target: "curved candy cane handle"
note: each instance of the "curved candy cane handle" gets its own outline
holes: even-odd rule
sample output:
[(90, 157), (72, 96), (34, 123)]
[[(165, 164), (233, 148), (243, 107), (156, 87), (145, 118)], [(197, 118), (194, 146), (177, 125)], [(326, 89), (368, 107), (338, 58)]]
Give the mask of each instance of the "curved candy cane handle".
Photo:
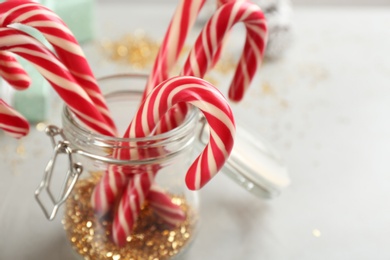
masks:
[[(148, 79), (144, 93), (143, 100), (148, 95), (153, 88), (163, 81), (169, 78), (169, 74), (179, 58), (181, 52), (188, 34), (193, 26), (206, 0), (181, 0), (178, 5), (171, 20), (154, 63), (152, 71)], [(222, 45), (217, 50), (213, 60), (213, 65), (219, 60)], [(217, 8), (230, 1), (243, 1), (241, 0), (217, 0)]]
[(235, 127), (233, 115), (231, 109), (223, 95), (213, 86), (205, 80), (194, 77), (186, 76), (178, 76), (165, 81), (158, 85), (147, 97), (140, 107), (131, 123), (125, 133), (125, 137), (143, 137), (149, 135), (157, 125), (161, 118), (168, 112), (170, 108), (179, 103), (188, 103), (200, 109), (204, 115), (210, 127), (210, 140), (202, 152), (195, 160), (187, 171), (186, 178), (187, 187), (192, 190), (197, 190), (204, 186), (221, 168), (227, 159), (232, 149), (234, 140)]
[[(252, 3), (241, 0), (234, 0), (230, 1), (219, 1), (219, 8), (216, 13), (212, 16), (199, 35), (182, 69), (181, 75), (193, 76), (201, 78), (210, 70), (219, 58), (222, 45), (231, 28), (236, 24), (240, 22), (244, 23), (247, 33), (245, 44), (234, 76), (229, 89), (229, 98), (234, 101), (240, 101), (251, 82), (254, 76), (258, 66), (262, 61), (266, 44), (267, 30), (264, 14), (258, 6)], [(155, 132), (159, 133), (165, 132), (179, 125), (186, 114), (187, 109), (184, 104), (180, 104), (174, 109), (177, 111), (172, 111), (162, 119), (159, 126)]]
[(86, 58), (82, 50), (73, 34), (59, 16), (41, 4), (32, 1), (20, 0), (0, 2), (0, 27), (6, 27), (11, 24), (18, 23), (34, 28), (39, 31), (54, 48), (60, 60), (69, 70), (79, 85), (84, 89), (99, 111), (108, 125), (112, 128), (112, 132), (116, 132), (115, 127), (102, 94)]
[(68, 105), (84, 123), (99, 133), (110, 135), (114, 135), (111, 127), (107, 125), (103, 117), (96, 108), (93, 102), (83, 89), (78, 84), (67, 68), (59, 61), (55, 55), (42, 44), (34, 38), (27, 34), (12, 28), (0, 28), (0, 51), (8, 51), (16, 54), (31, 62), (42, 75), (45, 78)]
[(261, 62), (263, 57), (266, 43), (267, 31), (266, 23), (264, 15), (260, 8), (256, 5), (252, 3), (244, 1), (232, 1), (222, 5), (210, 19), (205, 26), (198, 37), (193, 48), (190, 53), (185, 63), (181, 74), (194, 76), (202, 78), (212, 66), (215, 62), (215, 56), (219, 54), (218, 50), (221, 46), (223, 40), (233, 26), (240, 22), (244, 23), (247, 33), (245, 44), (229, 90), (229, 98), (234, 101), (240, 101), (249, 85), (255, 73), (258, 66)]

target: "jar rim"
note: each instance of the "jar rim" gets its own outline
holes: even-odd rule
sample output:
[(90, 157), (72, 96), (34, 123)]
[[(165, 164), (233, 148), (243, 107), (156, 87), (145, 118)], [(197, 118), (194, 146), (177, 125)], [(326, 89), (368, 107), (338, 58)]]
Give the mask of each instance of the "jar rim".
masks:
[[(173, 137), (178, 138), (182, 137), (183, 133), (187, 132), (186, 130), (191, 127), (191, 123), (198, 118), (198, 111), (195, 107), (191, 107), (188, 112), (186, 116), (184, 121), (177, 127), (166, 132), (154, 135), (150, 135), (145, 137), (130, 138), (126, 138), (114, 136), (110, 136), (98, 133), (94, 131), (83, 125), (81, 121), (77, 119), (75, 115), (67, 105), (65, 104), (63, 108), (63, 114), (66, 121), (72, 125), (74, 131), (75, 131), (82, 136), (87, 136), (94, 139), (96, 141), (101, 141), (105, 143), (130, 143), (151, 142), (155, 142), (163, 140), (168, 140)], [(97, 81), (113, 79), (118, 78), (147, 78), (147, 74), (135, 73), (125, 73), (123, 74), (114, 74), (98, 78)], [(129, 89), (125, 90), (109, 92), (103, 96), (108, 97), (118, 92), (122, 93), (139, 95), (143, 94), (141, 90), (133, 90)]]

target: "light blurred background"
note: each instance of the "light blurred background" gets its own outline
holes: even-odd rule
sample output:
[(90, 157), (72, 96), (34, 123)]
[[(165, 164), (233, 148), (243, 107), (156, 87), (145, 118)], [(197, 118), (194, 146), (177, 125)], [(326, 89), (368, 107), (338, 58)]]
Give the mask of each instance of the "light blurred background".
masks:
[(293, 4), (302, 5), (341, 5), (339, 6), (346, 5), (351, 5), (355, 6), (359, 5), (366, 6), (378, 5), (389, 6), (390, 4), (390, 0), (293, 0), (292, 2)]
[[(390, 0), (291, 0), (292, 4), (297, 5), (311, 5), (309, 6), (318, 5), (325, 5), (323, 6), (329, 5), (346, 6), (344, 5), (359, 6), (390, 6)], [(170, 2), (174, 2), (177, 0), (143, 0), (142, 3), (149, 2), (160, 2), (165, 1)], [(98, 0), (98, 2), (113, 2), (123, 1), (128, 2), (128, 0)], [(269, 0), (272, 1), (274, 0)]]

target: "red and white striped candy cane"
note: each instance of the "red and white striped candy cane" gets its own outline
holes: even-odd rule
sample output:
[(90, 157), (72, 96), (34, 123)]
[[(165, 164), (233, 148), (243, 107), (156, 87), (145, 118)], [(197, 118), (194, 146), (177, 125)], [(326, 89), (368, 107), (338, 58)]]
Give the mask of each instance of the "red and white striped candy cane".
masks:
[(176, 226), (185, 220), (186, 216), (183, 210), (177, 205), (172, 202), (170, 197), (163, 190), (153, 183), (155, 177), (152, 169), (152, 171), (134, 175), (129, 181), (119, 203), (117, 212), (115, 213), (112, 228), (112, 234), (113, 240), (117, 245), (122, 246), (126, 243), (127, 237), (131, 234), (140, 212), (146, 200), (153, 209), (165, 222), (171, 226)]
[(188, 170), (186, 176), (186, 183), (188, 188), (192, 190), (200, 189), (204, 185), (218, 172), (225, 162), (229, 155), (233, 146), (233, 139), (235, 131), (234, 118), (230, 106), (222, 94), (216, 88), (206, 81), (199, 78), (188, 76), (179, 76), (167, 80), (160, 84), (152, 91), (141, 105), (134, 118), (125, 133), (125, 137), (130, 137), (134, 138), (143, 137), (150, 135), (161, 119), (173, 106), (181, 102), (193, 105), (202, 111), (210, 127), (210, 140), (203, 151), (192, 164)]
[[(259, 65), (262, 61), (265, 48), (267, 33), (266, 21), (262, 11), (257, 5), (241, 0), (231, 0), (222, 5), (210, 19), (205, 26), (198, 37), (183, 67), (181, 75), (193, 76), (203, 78), (207, 72), (211, 69), (219, 55), (224, 39), (234, 25), (240, 22), (244, 23), (247, 32), (245, 44), (229, 90), (229, 98), (234, 101), (240, 101), (251, 82)], [(187, 111), (185, 104), (179, 104), (179, 106), (174, 108), (176, 110), (170, 112), (161, 122), (157, 130), (158, 133), (165, 132), (180, 125)]]
[(105, 216), (109, 212), (110, 212), (123, 192), (129, 181), (130, 177), (123, 172), (120, 167), (110, 165), (107, 170), (103, 173), (102, 177), (96, 185), (91, 196), (91, 203), (92, 207), (98, 216)]
[(197, 16), (205, 2), (205, 0), (181, 0), (174, 13), (159, 50), (151, 73), (149, 77), (144, 91), (143, 100), (144, 100), (154, 87), (163, 81), (169, 78), (169, 74), (176, 63), (185, 43), (188, 34), (196, 20)]
[[(229, 105), (221, 93), (209, 83), (199, 78), (184, 76), (171, 78), (156, 86), (141, 105), (134, 118), (125, 133), (125, 137), (145, 137), (152, 133), (160, 120), (170, 109), (178, 103), (184, 102), (192, 105), (200, 109), (203, 113), (210, 126), (210, 139), (203, 151), (195, 160), (187, 171), (186, 178), (187, 187), (192, 190), (200, 189), (220, 170), (232, 150), (235, 127), (233, 115)], [(126, 238), (131, 234), (132, 227), (138, 215), (140, 208), (147, 194), (151, 194), (151, 198), (156, 203), (163, 201), (168, 205), (167, 201), (169, 199), (158, 196), (158, 189), (151, 189), (152, 182), (156, 171), (152, 170), (151, 172), (146, 172), (148, 178), (142, 176), (143, 174), (135, 175), (130, 181), (138, 183), (136, 191), (133, 184), (129, 185), (124, 193), (114, 218), (113, 233), (115, 243), (122, 245), (126, 242)], [(169, 221), (172, 225), (183, 218), (182, 213), (160, 207), (156, 210)], [(122, 152), (119, 153), (120, 158), (124, 158)], [(141, 177), (144, 181), (140, 181)]]
[[(110, 165), (96, 186), (91, 197), (92, 206), (97, 214), (102, 217), (114, 209), (117, 202), (121, 200), (122, 194), (131, 179), (141, 173), (149, 172), (154, 174), (153, 176), (157, 173), (160, 167), (159, 165), (137, 166), (124, 166)], [(140, 191), (134, 190), (126, 192), (130, 197), (132, 192), (142, 192), (143, 196), (141, 197), (146, 197), (150, 206), (167, 224), (172, 225), (178, 224), (185, 219), (185, 213), (181, 208), (172, 202), (170, 196), (168, 195), (154, 183), (153, 186), (153, 192), (149, 190), (150, 186), (147, 186), (145, 190)], [(126, 153), (126, 158), (131, 158), (135, 160), (143, 158), (150, 158), (154, 156), (153, 154), (158, 153), (157, 149), (151, 148), (146, 151), (133, 153), (132, 155)], [(119, 153), (116, 149), (114, 157)], [(128, 224), (133, 227), (133, 222)], [(133, 219), (134, 222), (137, 219)]]
[(131, 234), (134, 224), (138, 217), (140, 211), (145, 201), (146, 197), (145, 191), (149, 191), (154, 179), (154, 173), (151, 171), (135, 175), (130, 179), (124, 192), (119, 203), (117, 211), (114, 216), (112, 228), (113, 241), (119, 246), (123, 246), (126, 242), (127, 237)]
[(88, 126), (99, 133), (112, 136), (114, 133), (111, 127), (106, 122), (89, 97), (85, 92), (83, 88), (81, 88), (66, 67), (59, 61), (55, 55), (42, 44), (34, 38), (22, 32), (12, 28), (0, 28), (0, 51), (9, 51), (18, 55), (31, 62), (42, 75), (52, 86), (63, 100), (87, 126)]
[(264, 15), (260, 8), (255, 4), (245, 1), (233, 1), (225, 4), (220, 7), (207, 23), (199, 36), (184, 65), (182, 75), (190, 75), (203, 78), (212, 65), (214, 56), (221, 43), (225, 36), (234, 25), (240, 22), (244, 23), (247, 32), (245, 44), (229, 90), (229, 98), (234, 101), (240, 101), (251, 82), (257, 68), (262, 61), (266, 44), (267, 28)]
[(0, 77), (4, 79), (6, 81), (13, 87), (18, 90), (23, 90), (29, 87), (31, 83), (31, 79), (27, 73), (11, 53), (8, 53), (4, 51), (0, 51)]
[[(143, 99), (148, 95), (153, 88), (163, 81), (169, 78), (169, 74), (176, 63), (183, 48), (188, 34), (193, 26), (206, 0), (181, 0), (175, 11), (161, 45), (154, 63), (152, 71), (148, 79), (144, 93)], [(235, 0), (217, 0), (217, 5), (218, 7), (229, 1), (237, 1)], [(220, 56), (221, 48), (219, 48), (215, 56), (213, 63), (216, 63)]]
[(183, 222), (186, 218), (186, 214), (180, 207), (180, 206), (173, 203), (171, 197), (167, 195), (165, 191), (156, 185), (154, 183), (150, 188), (147, 198), (149, 204), (153, 209), (164, 221), (166, 223), (172, 226), (176, 226)]
[(7, 104), (1, 99), (0, 100), (0, 129), (2, 129), (7, 133), (13, 137), (15, 138), (19, 138), (24, 136), (28, 134), (29, 130), (29, 124), (27, 120), (18, 112), (10, 106)]
[(111, 132), (116, 132), (115, 127), (100, 89), (97, 84), (96, 80), (82, 50), (73, 34), (61, 19), (61, 18), (49, 9), (36, 2), (21, 0), (16, 0), (12, 1), (6, 1), (0, 4), (0, 27), (5, 27), (14, 23), (18, 23), (35, 28), (43, 34), (43, 35), (54, 48), (59, 58), (68, 69), (78, 83), (86, 92), (90, 98), (102, 115), (107, 124), (113, 129)]

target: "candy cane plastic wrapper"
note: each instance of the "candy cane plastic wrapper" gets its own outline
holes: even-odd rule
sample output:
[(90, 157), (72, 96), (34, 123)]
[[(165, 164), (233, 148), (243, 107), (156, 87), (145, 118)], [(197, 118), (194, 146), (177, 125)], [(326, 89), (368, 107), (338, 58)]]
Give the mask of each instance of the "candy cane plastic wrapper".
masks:
[(23, 90), (29, 87), (31, 83), (31, 79), (27, 73), (18, 62), (12, 55), (11, 53), (3, 51), (0, 51), (0, 77), (4, 79), (6, 81), (13, 87), (18, 90)]
[(206, 73), (213, 64), (214, 56), (221, 44), (225, 36), (236, 23), (243, 22), (247, 32), (245, 44), (236, 71), (229, 89), (229, 98), (234, 101), (240, 101), (249, 85), (259, 65), (262, 61), (266, 44), (267, 30), (265, 18), (263, 13), (257, 5), (246, 1), (233, 1), (222, 5), (207, 23), (197, 39), (193, 48), (190, 53), (182, 71), (182, 75), (190, 75), (203, 78)]
[(0, 129), (2, 129), (7, 133), (13, 137), (15, 138), (19, 138), (24, 136), (28, 134), (29, 130), (29, 124), (27, 120), (19, 113), (7, 104), (1, 99), (0, 100)]
[(58, 15), (57, 15), (49, 9), (36, 2), (21, 0), (13, 0), (0, 3), (0, 26), (5, 27), (15, 23), (19, 23), (36, 29), (43, 34), (46, 39), (54, 48), (59, 58), (65, 66), (69, 68), (69, 72), (72, 74), (76, 81), (86, 92), (101, 114), (108, 125), (112, 128), (112, 132), (116, 132), (115, 127), (100, 89), (97, 84), (96, 80), (82, 50), (75, 37)]
[(22, 57), (31, 62), (46, 79), (77, 116), (88, 126), (99, 133), (112, 136), (114, 133), (111, 128), (106, 122), (89, 97), (85, 92), (78, 84), (68, 70), (56, 57), (53, 53), (48, 50), (45, 46), (35, 39), (27, 34), (11, 28), (0, 28), (0, 51), (10, 51)]

